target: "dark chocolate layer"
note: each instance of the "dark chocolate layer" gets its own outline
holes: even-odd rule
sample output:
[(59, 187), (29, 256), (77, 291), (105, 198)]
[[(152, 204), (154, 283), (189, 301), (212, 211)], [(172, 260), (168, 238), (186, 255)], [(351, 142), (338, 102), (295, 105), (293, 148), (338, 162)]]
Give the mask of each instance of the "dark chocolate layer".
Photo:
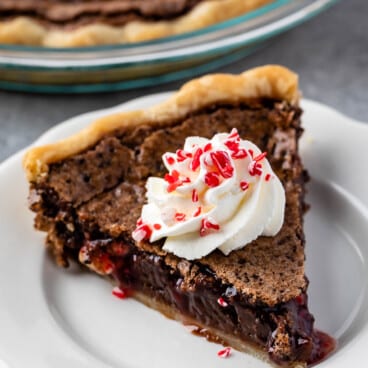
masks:
[[(272, 307), (252, 303), (231, 284), (224, 284), (212, 270), (197, 262), (180, 261), (176, 272), (165, 263), (164, 257), (147, 253), (127, 244), (110, 239), (102, 241), (85, 241), (84, 246), (84, 262), (98, 272), (102, 273), (110, 272), (126, 295), (132, 295), (136, 292), (142, 293), (159, 305), (165, 305), (165, 311), (169, 308), (171, 316), (179, 314), (182, 322), (192, 324), (193, 320), (201, 327), (196, 332), (218, 342), (228, 345), (227, 341), (212, 335), (209, 331), (218, 330), (224, 335), (232, 336), (239, 340), (247, 342), (268, 354), (271, 360), (278, 364), (288, 364), (295, 361), (313, 363), (322, 359), (334, 349), (334, 341), (328, 336), (313, 330), (314, 320), (308, 309), (307, 295), (303, 293), (287, 302), (278, 304)], [(192, 274), (191, 283), (186, 282), (182, 275), (188, 272)]]

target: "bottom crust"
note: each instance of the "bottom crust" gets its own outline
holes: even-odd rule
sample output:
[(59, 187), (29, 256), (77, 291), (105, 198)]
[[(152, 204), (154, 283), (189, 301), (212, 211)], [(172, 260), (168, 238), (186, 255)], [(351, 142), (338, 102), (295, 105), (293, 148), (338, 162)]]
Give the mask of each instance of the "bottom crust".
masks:
[[(199, 335), (206, 338), (208, 341), (220, 344), (224, 346), (230, 346), (237, 350), (251, 355), (267, 363), (276, 368), (280, 368), (280, 365), (275, 364), (269, 357), (268, 353), (264, 351), (250, 341), (246, 343), (242, 340), (236, 338), (216, 329), (201, 325), (196, 321), (190, 317), (184, 316), (174, 309), (161, 302), (151, 298), (140, 292), (134, 292), (134, 298), (148, 307), (157, 311), (169, 318), (180, 322), (187, 326), (193, 326), (194, 328), (192, 332), (196, 335)], [(293, 362), (289, 363), (283, 364), (284, 367), (293, 368), (306, 368), (307, 364), (304, 362)]]

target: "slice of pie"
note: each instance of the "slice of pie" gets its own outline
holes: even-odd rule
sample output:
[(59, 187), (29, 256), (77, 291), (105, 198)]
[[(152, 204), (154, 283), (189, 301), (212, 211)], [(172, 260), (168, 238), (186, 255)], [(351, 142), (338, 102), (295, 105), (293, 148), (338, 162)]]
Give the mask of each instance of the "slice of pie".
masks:
[[(129, 295), (172, 318), (198, 327), (197, 332), (212, 340), (242, 351), (251, 352), (270, 362), (291, 367), (302, 367), (320, 360), (332, 349), (332, 339), (313, 329), (314, 319), (308, 310), (307, 288), (308, 282), (304, 272), (304, 251), (303, 214), (306, 208), (304, 201), (306, 175), (298, 151), (298, 140), (301, 134), (298, 83), (294, 73), (280, 66), (264, 66), (247, 71), (240, 75), (209, 75), (187, 83), (165, 103), (140, 111), (126, 112), (102, 118), (72, 137), (47, 146), (33, 148), (25, 156), (24, 165), (30, 185), (30, 208), (36, 213), (35, 228), (47, 232), (47, 245), (60, 266), (67, 266), (69, 260), (78, 261), (93, 271), (110, 278), (117, 286), (113, 292), (119, 296)], [(221, 239), (228, 230), (235, 231), (230, 240), (238, 241), (231, 245)], [(248, 227), (233, 224), (239, 220), (248, 222)], [(185, 227), (191, 235), (180, 235)], [(236, 215), (228, 215), (230, 206)], [(243, 169), (240, 179), (234, 177)], [(166, 203), (165, 210), (156, 209)]]
[(230, 19), (272, 2), (274, 0), (0, 0), (0, 43), (38, 45), (52, 47), (67, 47), (88, 46), (146, 41), (192, 31)]

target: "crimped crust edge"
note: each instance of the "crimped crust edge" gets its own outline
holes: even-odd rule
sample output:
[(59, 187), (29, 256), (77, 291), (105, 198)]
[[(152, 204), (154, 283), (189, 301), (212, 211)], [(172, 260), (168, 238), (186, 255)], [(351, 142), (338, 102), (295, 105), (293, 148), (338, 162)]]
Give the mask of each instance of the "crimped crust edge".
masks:
[(254, 10), (275, 0), (206, 0), (199, 4), (186, 14), (172, 20), (152, 21), (134, 21), (119, 27), (96, 23), (79, 27), (73, 30), (57, 30), (49, 29), (43, 26), (38, 22), (29, 17), (19, 16), (10, 21), (0, 22), (0, 43), (13, 44), (20, 44), (50, 47), (82, 47), (109, 44), (129, 43), (146, 41), (176, 35), (206, 27), (235, 17)]
[(107, 134), (117, 129), (147, 124), (152, 125), (158, 125), (171, 121), (183, 118), (190, 113), (212, 104), (221, 103), (238, 103), (251, 98), (272, 98), (284, 100), (297, 106), (299, 100), (298, 77), (295, 73), (284, 67), (276, 65), (267, 65), (246, 71), (239, 75), (221, 74), (214, 74), (195, 79), (187, 83), (177, 92), (167, 100), (162, 103), (143, 110), (125, 112), (109, 115), (99, 119), (76, 134), (52, 144), (31, 148), (26, 154), (23, 160), (23, 165), (29, 181), (36, 182), (48, 172), (48, 165), (66, 158), (85, 150)]

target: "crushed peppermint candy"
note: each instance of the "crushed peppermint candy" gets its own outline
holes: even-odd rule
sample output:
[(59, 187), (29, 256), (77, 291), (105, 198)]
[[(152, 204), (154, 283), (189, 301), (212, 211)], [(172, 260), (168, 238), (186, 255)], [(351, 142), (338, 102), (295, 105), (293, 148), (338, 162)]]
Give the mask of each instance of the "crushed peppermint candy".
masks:
[(185, 221), (186, 217), (187, 216), (183, 213), (176, 213), (175, 216), (174, 215), (176, 221)]
[(239, 149), (237, 150), (232, 152), (231, 157), (234, 159), (243, 159), (247, 157), (248, 155), (247, 151), (244, 149)]
[(197, 190), (195, 189), (193, 189), (192, 192), (192, 202), (198, 202), (199, 200), (199, 195)]
[(239, 142), (232, 140), (228, 140), (224, 143), (228, 149), (234, 152), (234, 153), (239, 151)]
[(170, 156), (166, 156), (166, 160), (169, 165), (171, 165), (175, 164), (175, 160), (174, 158)]
[(203, 218), (201, 224), (200, 232), (200, 236), (205, 236), (209, 234), (211, 230), (215, 231), (219, 231), (220, 230), (220, 226), (214, 219), (210, 218)]
[(203, 150), (200, 148), (198, 148), (195, 152), (193, 156), (193, 158), (190, 164), (190, 168), (192, 171), (196, 171), (199, 168), (200, 164), (200, 159), (203, 153)]
[(264, 152), (262, 153), (253, 159), (253, 160), (257, 162), (261, 161), (267, 156), (267, 152)]
[(246, 191), (249, 187), (249, 183), (246, 181), (244, 180), (240, 182), (240, 186), (241, 190)]
[(164, 178), (165, 180), (168, 184), (167, 190), (169, 193), (176, 190), (177, 188), (183, 184), (182, 180), (180, 180), (179, 175), (180, 175), (178, 171), (176, 170), (174, 170), (170, 173), (172, 174), (166, 174)]
[(210, 151), (211, 149), (212, 151), (212, 144), (211, 143), (207, 143), (204, 147), (203, 151), (206, 152)]
[(221, 297), (220, 296), (217, 300), (217, 302), (220, 306), (225, 308), (228, 307), (228, 303)]
[(148, 240), (151, 236), (152, 232), (152, 230), (149, 225), (145, 224), (141, 224), (133, 231), (132, 236), (135, 241), (140, 242), (144, 240)]
[(218, 173), (216, 172), (209, 172), (205, 174), (205, 180), (204, 180), (207, 185), (212, 188), (220, 185), (220, 177)]
[(231, 353), (232, 353), (232, 349), (229, 347), (227, 347), (223, 349), (219, 351), (218, 350), (217, 356), (218, 354), (218, 357), (222, 358), (226, 358), (230, 357)]
[(181, 149), (178, 149), (176, 152), (177, 157), (177, 161), (180, 162), (185, 161), (187, 159), (192, 157), (192, 154), (189, 152), (187, 152)]
[(262, 165), (256, 161), (254, 160), (252, 161), (251, 161), (248, 167), (249, 174), (252, 176), (261, 176), (263, 172), (262, 169)]
[(193, 214), (193, 217), (197, 217), (201, 214), (202, 210), (202, 209), (200, 205)]
[(211, 157), (214, 164), (218, 170), (219, 174), (220, 174), (225, 178), (230, 178), (232, 177), (234, 172), (234, 168), (231, 163), (230, 158), (227, 152), (223, 151), (215, 151), (210, 153), (210, 157)]
[[(172, 152), (168, 152), (163, 155), (163, 162), (168, 171), (164, 178), (150, 177), (146, 183), (148, 203), (143, 206), (142, 214), (132, 235), (136, 242), (147, 241), (154, 242), (165, 237), (163, 249), (184, 258), (191, 259), (199, 258), (217, 248), (227, 255), (233, 250), (244, 246), (243, 239), (252, 239), (263, 234), (262, 229), (267, 229), (267, 234), (278, 232), (283, 220), (284, 192), (281, 183), (272, 170), (266, 157), (267, 153), (262, 151), (251, 142), (241, 139), (238, 131), (234, 127), (229, 134), (223, 133), (216, 134), (212, 139), (197, 137), (187, 137), (183, 148)], [(255, 216), (256, 229), (260, 229), (258, 234), (247, 225), (249, 216)], [(257, 203), (264, 203), (258, 199), (266, 194), (269, 199), (265, 205), (257, 206)], [(188, 241), (196, 245), (187, 247)], [(274, 206), (280, 207), (277, 211), (273, 211)], [(275, 202), (276, 195), (282, 199)]]
[[(264, 152), (252, 159), (248, 167), (249, 174), (252, 176), (257, 176), (255, 175), (261, 176), (263, 172), (262, 168), (262, 164), (259, 162), (261, 161), (268, 155), (266, 154), (268, 153)], [(253, 153), (252, 152), (252, 156), (253, 158)]]
[(113, 295), (118, 298), (120, 299), (124, 299), (127, 298), (127, 294), (124, 290), (117, 286), (115, 287), (114, 287), (112, 291), (112, 295)]
[(228, 139), (235, 139), (240, 141), (240, 137), (237, 129), (235, 128), (233, 128), (228, 136)]

